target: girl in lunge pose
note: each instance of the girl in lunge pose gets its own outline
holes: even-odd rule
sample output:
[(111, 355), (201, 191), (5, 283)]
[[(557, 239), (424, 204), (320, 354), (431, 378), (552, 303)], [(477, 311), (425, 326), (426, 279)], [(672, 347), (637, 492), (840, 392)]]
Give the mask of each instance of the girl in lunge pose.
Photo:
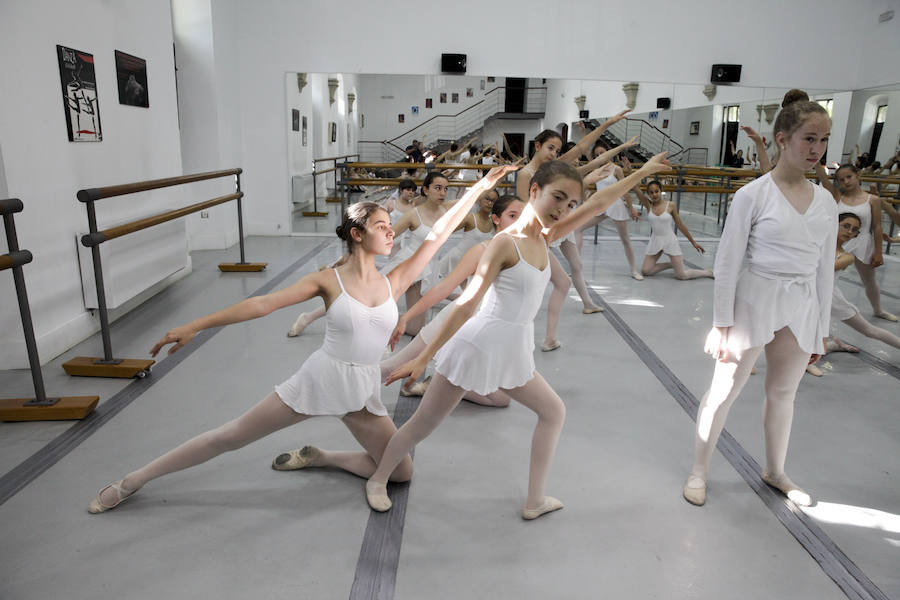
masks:
[(816, 103), (801, 100), (781, 109), (774, 126), (774, 140), (780, 153), (775, 169), (741, 188), (734, 197), (718, 249), (715, 266), (714, 326), (706, 340), (705, 350), (717, 360), (711, 386), (702, 399), (697, 413), (693, 469), (683, 489), (684, 499), (699, 506), (705, 503), (709, 464), (730, 406), (740, 393), (758, 356), (765, 350), (767, 361), (764, 413), (766, 465), (761, 478), (799, 504), (810, 505), (810, 496), (786, 476), (784, 469), (793, 414), (794, 396), (806, 367), (823, 353), (828, 330), (834, 275), (834, 254), (837, 226), (835, 204), (826, 190), (807, 181), (805, 172), (812, 170), (826, 149), (831, 123), (826, 111)]
[(668, 164), (661, 154), (654, 157), (632, 176), (592, 195), (581, 207), (564, 217), (571, 199), (580, 199), (583, 192), (582, 178), (570, 164), (553, 160), (540, 166), (530, 180), (529, 201), (518, 220), (492, 240), (481, 259), (473, 278), (434, 338), (417, 358), (397, 368), (387, 382), (409, 377), (407, 385), (419, 377), (432, 357), (436, 357), (436, 372), (416, 412), (391, 440), (375, 472), (366, 484), (367, 501), (374, 510), (385, 511), (392, 505), (385, 488), (390, 475), (414, 446), (430, 434), (459, 402), (467, 389), (485, 395), (500, 389), (538, 414), (538, 421), (533, 435), (528, 493), (522, 517), (529, 520), (563, 507), (561, 502), (544, 494), (544, 487), (565, 415), (564, 403), (534, 368), (533, 349), (533, 320), (542, 302), (543, 293), (549, 278), (549, 243), (566, 235), (610, 203), (641, 178), (667, 168)]
[[(647, 183), (647, 192), (646, 196), (637, 186), (634, 190), (647, 209), (647, 216), (651, 226), (651, 233), (641, 270), (643, 275), (651, 276), (670, 268), (674, 270), (676, 277), (681, 280), (694, 279), (700, 277), (713, 277), (713, 271), (706, 269), (685, 269), (680, 245), (673, 231), (673, 223), (681, 231), (696, 250), (701, 254), (705, 253), (704, 248), (694, 241), (689, 231), (681, 219), (676, 206), (669, 201), (663, 202), (661, 184), (657, 179)], [(669, 256), (671, 262), (657, 263), (663, 253)]]
[[(350, 255), (340, 268), (311, 273), (287, 288), (262, 296), (254, 297), (170, 331), (150, 350), (153, 356), (170, 343), (169, 355), (184, 346), (200, 331), (265, 316), (275, 310), (320, 296), (327, 307), (325, 340), (323, 346), (311, 355), (295, 374), (238, 419), (196, 437), (101, 490), (88, 509), (94, 514), (114, 508), (152, 479), (205, 462), (225, 452), (239, 448), (283, 428), (320, 415), (339, 416), (364, 449), (359, 452), (320, 452), (320, 464), (343, 469), (362, 477), (369, 477), (395, 429), (380, 399), (381, 382), (379, 360), (397, 320), (396, 300), (419, 276), (431, 258), (468, 213), (479, 194), (514, 169), (500, 166), (471, 188), (470, 193), (438, 219), (415, 252), (385, 276), (376, 271), (375, 255), (389, 255), (394, 237), (386, 211), (374, 202), (361, 202), (349, 206), (336, 233), (349, 244)], [(412, 459), (401, 457), (388, 475), (394, 481), (407, 481), (412, 475)]]

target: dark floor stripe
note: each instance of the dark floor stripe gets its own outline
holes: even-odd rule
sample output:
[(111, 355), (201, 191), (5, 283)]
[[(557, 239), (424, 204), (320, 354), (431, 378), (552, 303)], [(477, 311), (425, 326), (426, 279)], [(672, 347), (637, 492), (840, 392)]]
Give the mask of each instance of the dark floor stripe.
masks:
[[(761, 481), (761, 469), (757, 463), (727, 431), (723, 430), (717, 445), (718, 449), (766, 505), (846, 595), (853, 600), (889, 600), (886, 596), (828, 536), (813, 519), (804, 513), (790, 501)], [(604, 315), (614, 328), (694, 421), (700, 403), (677, 377), (647, 345), (603, 299), (600, 295), (589, 288), (594, 301), (605, 308)]]
[[(382, 513), (371, 511), (362, 543), (353, 584), (350, 595), (350, 600), (392, 600), (394, 596), (404, 524), (409, 494), (409, 483), (388, 483), (388, 489), (392, 502), (392, 507), (389, 511)], [(419, 402), (419, 398), (399, 396), (393, 419), (398, 428), (404, 424), (414, 412)]]
[[(151, 375), (144, 379), (135, 379), (119, 392), (103, 402), (87, 417), (76, 423), (0, 478), (0, 506), (65, 456), (170, 372), (218, 333), (222, 328), (204, 330), (196, 336), (190, 345), (154, 365)], [(312, 259), (335, 240), (328, 240), (319, 244), (251, 294), (252, 297), (264, 294), (273, 289), (306, 262)]]
[(900, 368), (864, 350), (860, 349), (860, 353), (855, 353), (856, 357), (874, 367), (879, 369), (897, 379), (900, 379)]

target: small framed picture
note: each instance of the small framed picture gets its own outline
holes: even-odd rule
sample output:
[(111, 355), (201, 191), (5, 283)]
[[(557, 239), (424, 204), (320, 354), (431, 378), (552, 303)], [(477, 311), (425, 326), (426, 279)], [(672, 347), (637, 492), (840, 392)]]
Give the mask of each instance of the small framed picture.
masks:
[(700, 121), (694, 121), (690, 123), (689, 130), (689, 134), (692, 135), (699, 135), (700, 125)]
[(491, 76), (487, 77), (487, 82), (495, 82), (495, 77)]
[(300, 130), (300, 114), (298, 109), (292, 109), (292, 130), (299, 132)]
[(662, 128), (664, 129), (668, 128), (669, 120), (670, 119), (663, 119)]
[(480, 81), (480, 90), (485, 90), (485, 80), (483, 79), (481, 80)]
[(442, 103), (447, 103), (447, 94), (443, 92), (439, 94), (439, 102)]
[(411, 109), (411, 114), (414, 115), (418, 115), (419, 113), (419, 106), (412, 106)]
[(474, 92), (473, 88), (467, 88), (466, 91), (466, 97), (472, 97), (474, 96)]
[(146, 60), (115, 50), (114, 54), (115, 60), (120, 104), (149, 108), (147, 89), (147, 75)]
[(337, 124), (334, 122), (330, 122), (330, 141), (333, 143), (337, 142)]
[(360, 123), (359, 127), (362, 128), (366, 127), (365, 126), (365, 116), (364, 114), (360, 114)]
[(451, 99), (451, 103), (458, 103), (459, 101), (459, 94), (457, 93), (452, 93)]
[(427, 109), (431, 109), (433, 105), (432, 104), (432, 98), (426, 98), (425, 101), (425, 108)]
[(401, 113), (402, 114), (398, 114), (398, 123), (405, 123), (405, 115)]
[(302, 127), (301, 131), (302, 135), (302, 146), (305, 147), (307, 146), (307, 117), (303, 115), (301, 119)]

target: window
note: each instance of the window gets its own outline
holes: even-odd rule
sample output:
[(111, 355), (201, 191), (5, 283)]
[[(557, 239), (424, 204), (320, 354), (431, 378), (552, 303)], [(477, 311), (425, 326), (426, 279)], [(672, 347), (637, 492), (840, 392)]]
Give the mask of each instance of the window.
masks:
[(725, 122), (740, 122), (739, 114), (740, 107), (737, 105), (723, 107), (725, 110)]
[(881, 105), (877, 107), (875, 123), (884, 123), (886, 118), (887, 105)]
[(830, 118), (832, 116), (833, 106), (833, 99), (824, 99), (815, 101), (826, 110)]

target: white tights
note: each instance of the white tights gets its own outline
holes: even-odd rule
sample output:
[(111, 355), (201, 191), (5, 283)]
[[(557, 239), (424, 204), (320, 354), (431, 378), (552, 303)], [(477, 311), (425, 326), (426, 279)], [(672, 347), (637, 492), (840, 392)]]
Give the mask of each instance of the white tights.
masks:
[[(382, 381), (386, 380), (388, 375), (399, 366), (417, 357), (427, 345), (420, 335), (417, 335), (410, 343), (380, 363)], [(496, 407), (507, 407), (512, 399), (501, 389), (484, 396), (469, 390), (463, 395), (463, 399), (480, 405)]]
[(857, 312), (851, 318), (842, 321), (847, 325), (858, 331), (867, 337), (881, 341), (896, 348), (900, 348), (900, 337), (887, 330), (877, 327), (867, 321)]
[[(514, 389), (505, 390), (512, 398), (535, 412), (539, 418), (532, 438), (528, 492), (525, 509), (536, 509), (544, 503), (544, 488), (557, 443), (565, 418), (565, 407), (562, 401), (539, 373), (535, 372), (533, 378), (524, 385)], [(389, 476), (416, 445), (430, 434), (458, 404), (465, 391), (449, 382), (445, 377), (438, 373), (433, 378), (426, 393), (412, 417), (402, 426), (390, 441), (378, 466), (370, 481), (376, 484), (385, 484)]]
[(777, 478), (783, 475), (793, 416), (793, 405), (797, 388), (807, 366), (810, 355), (801, 349), (789, 328), (785, 327), (774, 334), (775, 338), (764, 347), (756, 347), (745, 350), (737, 362), (716, 362), (715, 370), (710, 388), (701, 400), (696, 420), (695, 453), (692, 473), (706, 482), (711, 458), (731, 405), (740, 393), (760, 353), (765, 350), (767, 366), (763, 415), (766, 447), (766, 472), (771, 476)]
[(713, 272), (703, 269), (685, 269), (684, 264), (683, 257), (679, 255), (669, 255), (670, 262), (657, 263), (663, 252), (662, 250), (654, 255), (647, 255), (644, 257), (641, 271), (644, 276), (651, 276), (663, 271), (672, 268), (677, 279), (682, 280), (688, 280), (703, 277), (711, 277)]
[[(217, 428), (198, 435), (137, 470), (130, 473), (123, 479), (122, 486), (127, 490), (136, 490), (152, 480), (167, 474), (200, 464), (226, 452), (236, 450), (281, 429), (308, 419), (309, 415), (299, 414), (285, 404), (276, 393), (272, 392), (240, 417)], [(376, 464), (396, 429), (389, 417), (373, 415), (364, 409), (341, 417), (343, 422), (364, 448), (365, 452), (322, 452), (322, 458), (316, 466), (331, 466), (343, 469), (364, 478), (374, 474)], [(397, 461), (397, 468), (390, 473), (391, 481), (408, 481), (412, 474), (412, 461), (408, 456)], [(117, 501), (115, 490), (109, 488), (105, 502), (108, 506)]]
[(869, 264), (862, 262), (858, 258), (854, 258), (854, 264), (864, 286), (865, 292), (876, 316), (880, 315), (884, 312), (881, 305), (880, 290), (879, 286), (875, 278), (875, 269)]
[[(628, 221), (621, 221), (611, 220), (615, 225), (618, 234), (620, 238), (631, 273), (636, 273), (634, 255), (628, 231)], [(608, 218), (604, 213), (588, 221), (588, 222), (576, 231), (576, 242), (580, 253), (582, 248), (583, 240), (583, 231), (592, 227), (597, 226), (602, 222)]]

